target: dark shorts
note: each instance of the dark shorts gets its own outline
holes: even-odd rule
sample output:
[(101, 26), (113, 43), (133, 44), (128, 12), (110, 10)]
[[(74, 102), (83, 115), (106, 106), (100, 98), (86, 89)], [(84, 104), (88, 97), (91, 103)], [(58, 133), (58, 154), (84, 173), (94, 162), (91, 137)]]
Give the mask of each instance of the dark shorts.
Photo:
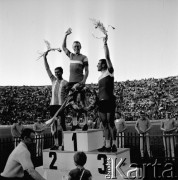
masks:
[(74, 85), (78, 83), (79, 82), (69, 82), (68, 85), (68, 90), (70, 90)]
[[(50, 111), (50, 116), (53, 117), (57, 111), (58, 111), (61, 106), (62, 105), (50, 105), (49, 109)], [(58, 113), (57, 117), (59, 115)]]
[[(50, 111), (50, 116), (53, 117), (57, 111), (58, 111), (61, 106), (62, 105), (50, 105), (49, 109)], [(59, 115), (56, 115), (61, 117), (61, 125), (64, 131), (66, 131), (65, 118), (64, 112), (63, 111), (59, 114), (61, 115), (57, 114)]]
[(101, 100), (101, 102), (100, 100), (98, 104), (99, 106), (99, 112), (104, 113), (111, 113), (115, 112), (115, 106), (116, 108), (115, 101), (116, 100)]

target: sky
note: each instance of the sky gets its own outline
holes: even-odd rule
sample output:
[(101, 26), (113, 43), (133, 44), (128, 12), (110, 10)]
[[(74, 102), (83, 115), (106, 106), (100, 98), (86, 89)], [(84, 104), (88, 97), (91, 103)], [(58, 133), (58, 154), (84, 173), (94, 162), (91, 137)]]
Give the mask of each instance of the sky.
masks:
[[(11, 86), (32, 85), (36, 86), (41, 85), (50, 85), (51, 83), (45, 69), (43, 59), (37, 60), (40, 52), (46, 51), (46, 46), (43, 40), (48, 40), (53, 48), (61, 48), (65, 33), (68, 28), (72, 28), (72, 34), (68, 36), (67, 43), (68, 50), (72, 51), (72, 43), (76, 40), (80, 41), (82, 45), (81, 53), (87, 56), (89, 60), (89, 75), (86, 83), (97, 83), (100, 74), (97, 70), (97, 64), (99, 59), (104, 58), (103, 44), (102, 39), (98, 39), (93, 36), (103, 37), (102, 32), (95, 28), (90, 18), (94, 18), (102, 22), (106, 28), (110, 25), (116, 29), (108, 28), (108, 43), (111, 60), (113, 64), (115, 72), (115, 81), (122, 81), (147, 78), (162, 78), (178, 75), (178, 0), (0, 0), (0, 86), (13, 85)], [(56, 51), (49, 53), (48, 60), (50, 67), (53, 73), (55, 67), (62, 66), (64, 70), (63, 78), (69, 81), (69, 60), (63, 51), (60, 53)]]

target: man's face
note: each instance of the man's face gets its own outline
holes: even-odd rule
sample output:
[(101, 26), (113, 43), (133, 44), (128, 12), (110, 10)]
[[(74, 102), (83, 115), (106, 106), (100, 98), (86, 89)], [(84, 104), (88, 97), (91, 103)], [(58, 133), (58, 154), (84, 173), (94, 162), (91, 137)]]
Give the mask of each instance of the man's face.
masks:
[(57, 69), (55, 69), (55, 76), (59, 79), (63, 78), (62, 77), (62, 73), (63, 74), (61, 70)]
[(29, 146), (33, 145), (35, 142), (35, 133), (32, 132), (29, 137), (26, 138), (26, 145)]
[(41, 123), (41, 118), (38, 118), (37, 121), (39, 123)]
[(75, 43), (77, 42), (73, 43), (73, 49), (76, 54), (79, 54), (80, 53), (81, 45), (80, 43)]
[(166, 113), (166, 117), (167, 119), (171, 118), (171, 114), (170, 113)]
[(20, 120), (18, 120), (18, 124), (21, 125), (22, 123), (22, 121)]
[(97, 67), (99, 72), (100, 71), (102, 70), (102, 61), (99, 61)]
[(140, 113), (140, 118), (143, 119), (144, 119), (144, 116), (146, 116), (142, 113)]

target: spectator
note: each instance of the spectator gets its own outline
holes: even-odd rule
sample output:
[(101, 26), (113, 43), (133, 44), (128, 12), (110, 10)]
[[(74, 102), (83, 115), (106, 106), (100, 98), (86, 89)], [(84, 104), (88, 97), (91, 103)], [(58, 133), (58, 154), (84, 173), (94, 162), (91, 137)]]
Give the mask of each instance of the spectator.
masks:
[(76, 168), (70, 171), (68, 176), (68, 180), (92, 180), (92, 176), (90, 171), (84, 168), (84, 166), (87, 160), (87, 157), (85, 153), (83, 152), (78, 152), (74, 154), (74, 162), (76, 166)]
[(115, 123), (116, 128), (117, 132), (118, 139), (119, 141), (119, 146), (117, 147), (121, 148), (124, 148), (124, 131), (125, 131), (127, 127), (125, 121), (124, 114), (119, 112), (116, 112), (115, 115), (116, 118)]
[(163, 132), (163, 141), (165, 152), (165, 157), (168, 161), (172, 157), (173, 160), (175, 160), (175, 153), (174, 144), (175, 146), (174, 141), (173, 132), (176, 130), (175, 121), (172, 117), (171, 119), (171, 114), (170, 112), (166, 112), (166, 119), (161, 121), (161, 126), (160, 128)]
[(21, 121), (20, 116), (17, 121), (17, 123), (14, 123), (11, 127), (11, 133), (14, 140), (14, 147), (16, 147), (20, 141), (21, 135), (24, 128), (24, 126), (22, 124), (22, 119)]
[(175, 128), (176, 126), (175, 135), (175, 144), (177, 148), (178, 146), (178, 113), (176, 113), (175, 116)]
[(42, 122), (42, 121), (41, 117), (37, 117), (37, 120), (35, 124), (34, 122), (33, 129), (35, 131), (36, 137), (35, 135), (36, 143), (36, 154), (37, 156), (41, 156), (42, 154), (43, 147), (44, 143), (44, 129), (45, 131), (44, 127), (47, 126), (43, 123)]
[(0, 176), (0, 180), (25, 180), (30, 179), (41, 180), (45, 180), (35, 169), (31, 159), (31, 155), (29, 149), (33, 144), (35, 139), (35, 132), (31, 129), (25, 128), (27, 129), (24, 129), (21, 135), (22, 140), (18, 146), (13, 150), (11, 154), (10, 154), (5, 166), (4, 170), (1, 174)]
[(141, 158), (144, 159), (145, 155), (144, 157), (144, 152), (145, 144), (146, 142), (146, 147), (148, 154), (149, 158), (151, 158), (150, 144), (149, 137), (149, 131), (151, 128), (151, 124), (149, 119), (148, 119), (143, 111), (141, 111), (140, 114), (140, 118), (136, 121), (135, 128), (138, 133), (140, 136), (140, 148)]

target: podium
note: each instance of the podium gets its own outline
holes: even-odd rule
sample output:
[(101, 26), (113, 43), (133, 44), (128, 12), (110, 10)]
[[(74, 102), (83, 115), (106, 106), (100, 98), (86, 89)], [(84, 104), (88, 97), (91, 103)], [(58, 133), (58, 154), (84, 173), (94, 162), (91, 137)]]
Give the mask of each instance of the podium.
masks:
[[(84, 151), (87, 156), (87, 161), (84, 167), (90, 171), (92, 175), (92, 179), (95, 180), (114, 179), (121, 180), (126, 179), (126, 174), (130, 168), (130, 148), (118, 148), (117, 152), (100, 152), (96, 149), (103, 147), (103, 134), (101, 130), (89, 130), (87, 131), (76, 131), (64, 132), (64, 151), (58, 150), (53, 150), (47, 149), (43, 150), (43, 166), (36, 168), (36, 169), (42, 176), (48, 180), (65, 180), (70, 170), (76, 168), (73, 158), (74, 154), (79, 151)], [(73, 139), (76, 138), (77, 147), (77, 151), (76, 150), (74, 146)]]
[(72, 131), (64, 131), (64, 150), (67, 151), (90, 151), (98, 149), (102, 147), (103, 145), (103, 132), (102, 130), (90, 129), (92, 130), (84, 131), (80, 130)]

